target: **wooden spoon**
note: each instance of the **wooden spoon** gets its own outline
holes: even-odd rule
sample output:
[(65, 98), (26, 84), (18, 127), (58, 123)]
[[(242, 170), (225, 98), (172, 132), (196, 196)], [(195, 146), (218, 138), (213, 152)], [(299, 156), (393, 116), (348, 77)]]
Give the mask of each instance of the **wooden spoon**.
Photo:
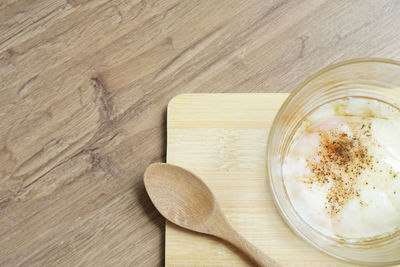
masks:
[(277, 263), (245, 239), (236, 231), (231, 226), (222, 212), (213, 194), (204, 182), (194, 174), (180, 167), (174, 165), (162, 163), (154, 163), (148, 167), (144, 175), (144, 183), (151, 200), (160, 213), (168, 220), (184, 228), (194, 231), (215, 236), (228, 242), (236, 247), (248, 256), (255, 263), (260, 266), (279, 266)]

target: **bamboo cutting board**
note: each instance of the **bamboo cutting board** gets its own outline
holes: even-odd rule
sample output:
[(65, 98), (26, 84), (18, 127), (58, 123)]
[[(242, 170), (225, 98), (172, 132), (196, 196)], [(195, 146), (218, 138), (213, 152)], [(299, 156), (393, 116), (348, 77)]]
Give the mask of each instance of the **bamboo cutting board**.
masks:
[[(276, 113), (288, 94), (192, 94), (180, 95), (171, 100), (168, 107), (167, 136), (167, 162), (184, 167), (199, 175), (212, 190), (227, 218), (238, 232), (284, 266), (351, 266), (318, 251), (297, 237), (283, 221), (274, 205), (268, 183), (266, 172), (266, 144), (269, 129)], [(165, 260), (166, 266), (246, 266), (250, 265), (235, 250), (216, 239), (186, 231), (167, 222), (166, 227), (166, 247)]]

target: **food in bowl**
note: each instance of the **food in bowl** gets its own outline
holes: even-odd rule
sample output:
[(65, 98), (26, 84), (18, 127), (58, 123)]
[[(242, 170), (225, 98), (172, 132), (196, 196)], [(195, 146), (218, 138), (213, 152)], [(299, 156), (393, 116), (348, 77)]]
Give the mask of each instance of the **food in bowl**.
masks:
[(284, 160), (283, 171), (284, 182), (289, 198), (299, 215), (313, 227), (327, 236), (348, 239), (369, 239), (392, 234), (400, 229), (400, 111), (388, 104), (375, 100), (350, 97), (328, 103), (317, 108), (308, 115), (297, 129), (293, 137), (287, 154)]

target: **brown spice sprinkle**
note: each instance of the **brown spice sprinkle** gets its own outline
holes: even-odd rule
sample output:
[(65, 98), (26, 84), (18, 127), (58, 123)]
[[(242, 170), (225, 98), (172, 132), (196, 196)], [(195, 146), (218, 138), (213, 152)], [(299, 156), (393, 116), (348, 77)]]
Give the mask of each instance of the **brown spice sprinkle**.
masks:
[[(359, 130), (361, 135), (352, 137), (345, 132), (331, 131), (319, 131), (320, 141), (317, 157), (307, 160), (307, 164), (313, 175), (304, 181), (304, 183), (313, 184), (331, 184), (330, 188), (326, 197), (325, 207), (331, 216), (335, 216), (349, 200), (360, 196), (360, 194), (356, 189), (355, 185), (363, 170), (368, 169), (373, 169), (374, 160), (372, 155), (368, 154), (368, 148), (362, 142), (360, 136), (368, 136), (371, 134), (371, 123), (363, 123)], [(361, 206), (366, 203), (360, 201)]]

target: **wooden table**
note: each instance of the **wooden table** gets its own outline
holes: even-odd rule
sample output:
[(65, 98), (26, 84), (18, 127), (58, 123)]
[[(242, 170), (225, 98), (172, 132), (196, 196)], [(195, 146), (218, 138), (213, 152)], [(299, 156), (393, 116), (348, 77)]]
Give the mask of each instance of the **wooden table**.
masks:
[(400, 0), (367, 1), (280, 1), (235, 1), (171, 1), (41, 0), (8, 0), (0, 3), (0, 266), (155, 266), (164, 264), (164, 221), (151, 204), (144, 189), (142, 178), (146, 166), (152, 162), (165, 160), (165, 129), (166, 105), (171, 98), (179, 93), (206, 92), (289, 92), (310, 74), (331, 63), (358, 57), (384, 57), (400, 60)]

